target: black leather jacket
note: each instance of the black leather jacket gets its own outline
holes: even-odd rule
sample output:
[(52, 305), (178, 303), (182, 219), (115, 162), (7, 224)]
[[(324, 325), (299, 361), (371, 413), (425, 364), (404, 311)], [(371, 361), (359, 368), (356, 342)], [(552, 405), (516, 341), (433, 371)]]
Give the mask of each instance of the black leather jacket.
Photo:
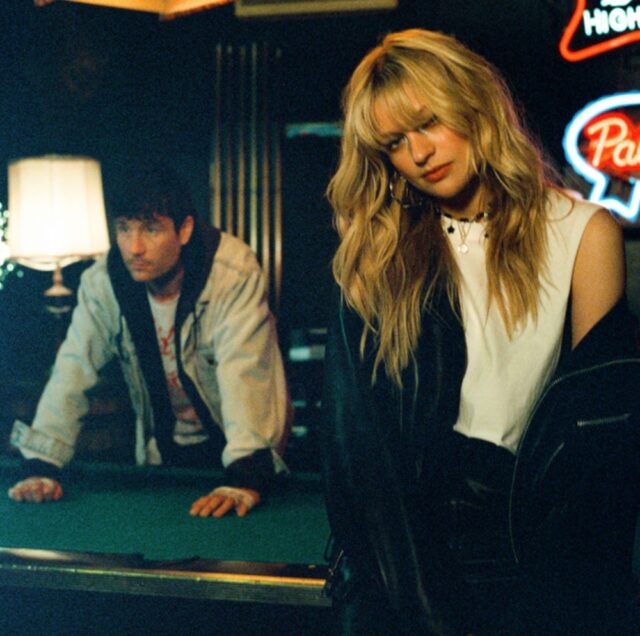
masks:
[[(415, 354), (415, 365), (409, 365), (403, 375), (403, 391), (398, 390), (380, 370), (377, 382), (372, 386), (372, 356), (369, 350), (361, 360), (359, 345), (363, 325), (358, 316), (345, 307), (336, 290), (334, 320), (330, 327), (325, 362), (325, 388), (323, 398), (323, 465), (328, 513), (336, 548), (348, 556), (349, 572), (369, 585), (383, 589), (402, 614), (423, 614), (427, 623), (439, 623), (442, 615), (437, 589), (458, 585), (455, 569), (443, 560), (442, 539), (433, 533), (429, 521), (431, 477), (439, 472), (440, 463), (446, 460), (445, 440), (458, 416), (460, 387), (466, 364), (466, 353), (462, 328), (444, 292), (438, 294), (431, 310), (425, 313), (421, 338)], [(426, 561), (431, 565), (427, 573), (422, 566)]]
[(617, 576), (630, 574), (640, 481), (640, 359), (636, 338), (636, 320), (622, 300), (610, 311), (561, 362), (555, 377), (541, 396), (519, 443), (510, 497), (510, 525), (514, 560), (526, 570), (543, 571), (550, 568), (572, 578), (577, 568), (589, 572), (612, 571)]
[[(362, 321), (336, 297), (335, 319), (329, 330), (324, 400), (323, 463), (328, 513), (336, 548), (347, 554), (349, 571), (382, 589), (396, 609), (423, 613), (425, 625), (453, 624), (460, 608), (448, 608), (444, 588), (460, 590), (452, 597), (464, 599), (463, 582), (432, 519), (433, 478), (447, 460), (446, 441), (458, 414), (460, 388), (466, 361), (463, 329), (443, 292), (425, 315), (415, 362), (403, 374), (403, 391), (397, 390), (381, 371), (374, 387), (371, 382), (371, 351), (362, 360), (359, 349)], [(610, 487), (633, 482), (621, 478), (628, 468), (636, 469), (638, 419), (640, 415), (640, 360), (631, 334), (635, 323), (622, 301), (592, 330), (575, 351), (563, 357), (558, 378), (548, 387), (523, 437), (514, 475), (510, 511), (514, 562), (526, 570), (538, 568), (543, 556), (574, 554), (566, 542), (579, 536), (584, 516), (605, 496)], [(635, 518), (635, 482), (609, 511), (614, 511), (622, 525), (616, 547), (629, 544), (629, 521)], [(586, 548), (614, 526), (609, 517), (581, 544)], [(603, 478), (603, 470), (607, 476), (597, 488), (597, 495), (581, 501), (585, 488)], [(608, 444), (596, 462), (589, 453), (596, 453), (603, 437)]]

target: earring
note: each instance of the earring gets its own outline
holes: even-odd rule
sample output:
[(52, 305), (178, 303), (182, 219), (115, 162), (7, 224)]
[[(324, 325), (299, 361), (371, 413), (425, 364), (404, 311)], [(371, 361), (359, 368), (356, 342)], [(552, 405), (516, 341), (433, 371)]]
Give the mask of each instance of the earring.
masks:
[[(392, 200), (399, 204), (401, 208), (406, 209), (414, 208), (420, 203), (415, 196), (411, 197), (411, 192), (405, 179), (400, 175), (395, 172), (393, 177), (389, 179), (388, 187), (389, 191), (389, 195)], [(395, 192), (395, 182), (401, 178), (404, 182), (403, 194), (402, 197), (398, 197)]]

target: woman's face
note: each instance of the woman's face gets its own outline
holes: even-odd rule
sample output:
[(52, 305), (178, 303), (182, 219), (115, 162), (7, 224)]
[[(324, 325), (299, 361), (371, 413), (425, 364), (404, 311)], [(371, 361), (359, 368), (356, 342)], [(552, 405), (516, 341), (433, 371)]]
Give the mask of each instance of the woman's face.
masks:
[(481, 204), (481, 193), (478, 179), (472, 167), (472, 150), (469, 140), (440, 122), (428, 108), (424, 106), (408, 92), (408, 96), (414, 107), (420, 123), (411, 130), (402, 130), (385, 102), (381, 100), (374, 106), (374, 114), (378, 129), (384, 141), (386, 154), (397, 172), (409, 182), (413, 187), (435, 199), (443, 210), (453, 216), (468, 217), (479, 213)]

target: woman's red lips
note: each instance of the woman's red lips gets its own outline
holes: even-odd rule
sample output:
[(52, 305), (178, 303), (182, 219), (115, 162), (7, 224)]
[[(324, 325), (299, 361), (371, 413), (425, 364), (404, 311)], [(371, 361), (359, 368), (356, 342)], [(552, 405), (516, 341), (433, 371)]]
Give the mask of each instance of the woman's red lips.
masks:
[(449, 172), (451, 167), (451, 163), (447, 163), (432, 169), (423, 174), (424, 179), (429, 182), (436, 182), (440, 180), (446, 176)]

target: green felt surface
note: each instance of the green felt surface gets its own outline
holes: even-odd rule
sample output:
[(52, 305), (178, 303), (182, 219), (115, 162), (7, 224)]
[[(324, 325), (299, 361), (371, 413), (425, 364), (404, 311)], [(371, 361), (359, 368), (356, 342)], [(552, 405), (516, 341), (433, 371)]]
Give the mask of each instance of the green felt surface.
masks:
[(329, 533), (319, 478), (314, 475), (294, 475), (244, 518), (228, 515), (221, 519), (191, 517), (188, 513), (191, 502), (219, 485), (216, 476), (204, 471), (87, 465), (76, 467), (64, 481), (65, 497), (58, 502), (42, 504), (16, 503), (3, 494), (17, 479), (16, 462), (3, 461), (0, 466), (0, 547), (126, 554), (141, 554), (148, 560), (178, 560), (192, 558), (290, 563), (324, 563), (323, 552)]

